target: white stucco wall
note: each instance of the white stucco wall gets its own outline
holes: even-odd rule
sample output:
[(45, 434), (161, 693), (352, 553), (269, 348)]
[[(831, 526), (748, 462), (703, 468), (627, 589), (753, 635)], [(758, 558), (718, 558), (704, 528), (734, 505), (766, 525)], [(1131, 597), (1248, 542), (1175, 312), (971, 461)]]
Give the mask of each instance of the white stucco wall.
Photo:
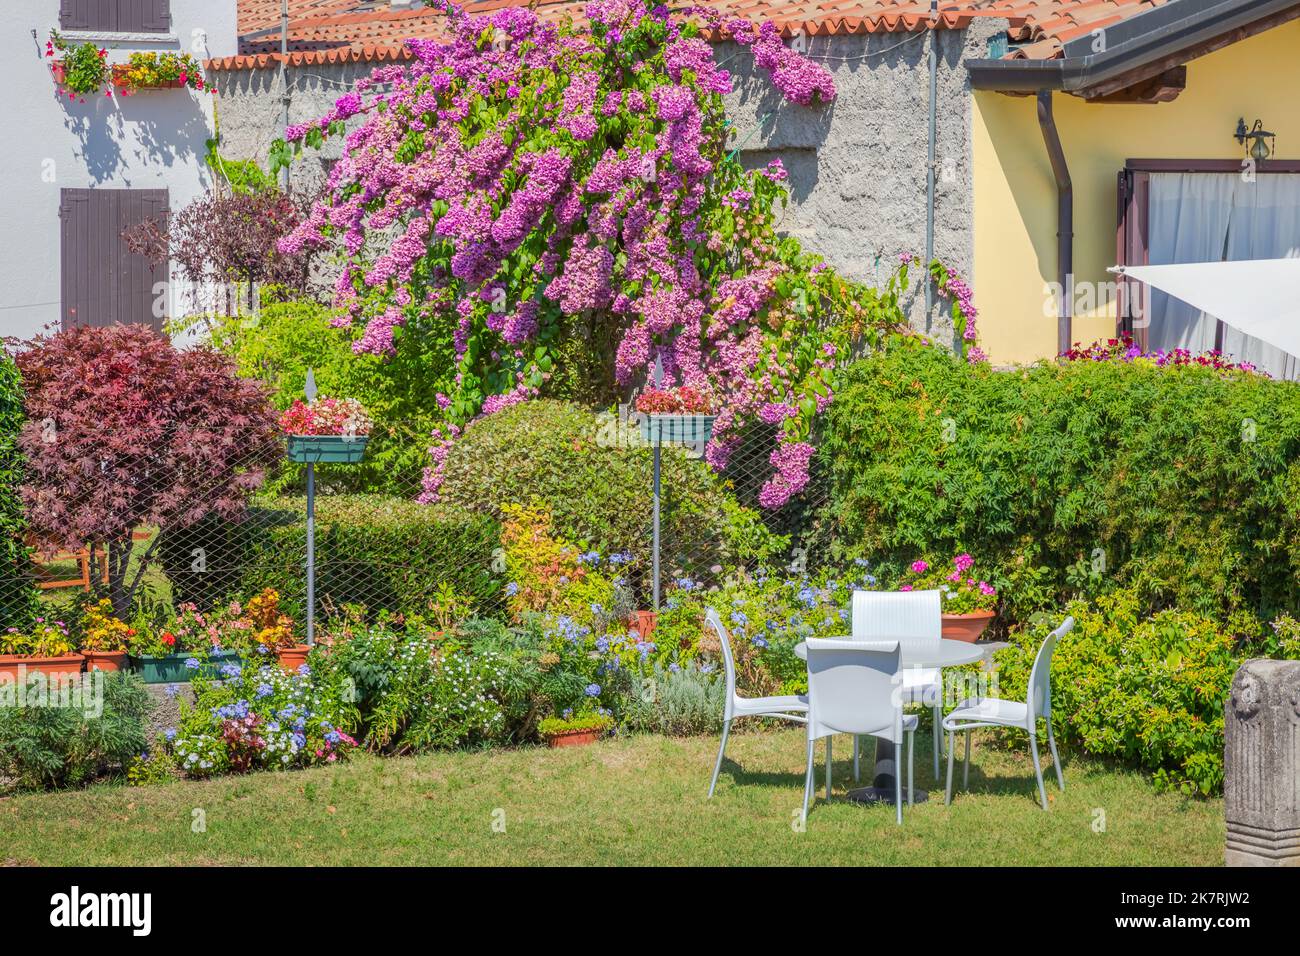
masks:
[[(59, 27), (59, 0), (8, 0), (0, 6), (0, 85), (5, 90), (4, 124), (0, 136), (0, 167), (5, 179), (0, 194), (0, 226), (3, 230), (4, 251), (0, 258), (0, 336), (27, 337), (60, 320), (60, 190), (66, 188), (168, 189), (171, 209), (176, 210), (209, 187), (204, 157), (205, 142), (212, 134), (212, 95), (185, 89), (151, 90), (124, 99), (99, 96), (84, 103), (57, 98), (44, 48), (50, 29)], [(108, 49), (110, 62), (124, 62), (133, 50), (188, 51), (200, 59), (236, 53), (236, 0), (171, 0), (172, 33), (144, 40), (141, 35), (97, 35), (94, 41)]]

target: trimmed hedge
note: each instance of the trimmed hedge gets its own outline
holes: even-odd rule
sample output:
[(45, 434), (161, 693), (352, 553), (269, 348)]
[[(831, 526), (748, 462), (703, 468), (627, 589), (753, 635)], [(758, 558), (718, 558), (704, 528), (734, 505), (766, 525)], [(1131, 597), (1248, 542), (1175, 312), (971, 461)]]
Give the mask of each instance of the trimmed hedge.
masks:
[[(363, 604), (372, 612), (426, 613), (440, 584), (450, 584), (482, 613), (495, 614), (500, 610), (504, 576), (493, 568), (499, 546), (499, 526), (490, 518), (450, 507), (422, 505), (404, 499), (373, 495), (325, 495), (316, 499), (317, 612), (347, 604)], [(300, 621), (305, 619), (306, 498), (279, 498), (258, 501), (242, 522), (206, 521), (186, 529), (168, 533), (160, 543), (163, 565), (176, 602), (191, 601), (204, 605), (234, 597), (245, 598), (269, 586), (281, 592), (284, 611)], [(201, 549), (201, 569), (195, 571), (196, 549)]]
[(1242, 610), (1265, 620), (1300, 603), (1300, 384), (1194, 366), (1161, 368), (1148, 361), (1073, 362), (1000, 371), (959, 361), (944, 350), (900, 343), (849, 368), (829, 415), (821, 453), (832, 496), (829, 515), (837, 553), (880, 558), (887, 564), (968, 551), (997, 569), (1011, 619), (1025, 619), (1035, 609), (1059, 610), (1066, 599), (1132, 586), (1146, 610), (1175, 606), (1221, 618)]
[(17, 627), (22, 629), (31, 625), (36, 605), (36, 592), (29, 550), (24, 543), (26, 524), (18, 489), (23, 479), (23, 460), (18, 448), (18, 436), (24, 420), (21, 380), (17, 367), (9, 353), (0, 347), (0, 628)]
[[(624, 430), (612, 415), (601, 416), (575, 405), (549, 399), (517, 404), (471, 424), (450, 448), (439, 493), (441, 500), (500, 519), (502, 504), (538, 505), (549, 513), (562, 538), (606, 555), (624, 551), (650, 564), (652, 517), (652, 449), (639, 443), (635, 429)], [(664, 447), (662, 457), (662, 555), (665, 569), (705, 576), (713, 565), (733, 566), (775, 557), (788, 542), (768, 531), (757, 513), (738, 504), (728, 485), (700, 460), (691, 460), (680, 447)]]

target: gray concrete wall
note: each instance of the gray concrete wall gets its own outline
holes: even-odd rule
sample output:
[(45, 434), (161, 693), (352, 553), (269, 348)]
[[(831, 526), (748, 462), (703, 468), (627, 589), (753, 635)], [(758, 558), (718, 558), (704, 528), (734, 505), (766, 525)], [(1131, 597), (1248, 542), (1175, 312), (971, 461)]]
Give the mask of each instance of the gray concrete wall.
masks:
[[(761, 166), (779, 155), (789, 172), (792, 200), (781, 226), (847, 276), (870, 283), (884, 282), (904, 251), (923, 257), (926, 246), (926, 172), (928, 125), (928, 51), (933, 36), (939, 52), (936, 153), (936, 255), (969, 279), (973, 268), (972, 98), (963, 59), (986, 56), (989, 38), (1006, 31), (1006, 20), (978, 19), (967, 30), (930, 33), (818, 37), (803, 42), (805, 53), (832, 70), (838, 97), (827, 107), (808, 108), (788, 103), (754, 64), (751, 52), (733, 44), (720, 45), (716, 59), (734, 74), (735, 91), (726, 102), (736, 130), (732, 143), (747, 166)], [(217, 72), (219, 119), (225, 156), (263, 160), (282, 126), (281, 82), (276, 70)], [(348, 64), (290, 69), (291, 124), (322, 116), (357, 77), (370, 74), (370, 66)], [(907, 305), (914, 327), (950, 344), (952, 332), (946, 302), (937, 302), (929, 320), (924, 314), (922, 285), (915, 270)], [(320, 152), (309, 151), (292, 168), (294, 188), (317, 185), (342, 146), (333, 142)]]

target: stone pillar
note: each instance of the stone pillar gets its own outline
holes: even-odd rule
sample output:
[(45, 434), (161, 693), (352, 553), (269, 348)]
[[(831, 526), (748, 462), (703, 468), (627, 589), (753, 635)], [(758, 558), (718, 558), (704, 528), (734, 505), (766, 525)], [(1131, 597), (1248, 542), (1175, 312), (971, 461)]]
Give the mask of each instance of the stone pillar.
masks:
[(1228, 866), (1300, 866), (1300, 662), (1255, 659), (1247, 661), (1236, 673), (1225, 710), (1225, 808), (1227, 828), (1225, 862)]

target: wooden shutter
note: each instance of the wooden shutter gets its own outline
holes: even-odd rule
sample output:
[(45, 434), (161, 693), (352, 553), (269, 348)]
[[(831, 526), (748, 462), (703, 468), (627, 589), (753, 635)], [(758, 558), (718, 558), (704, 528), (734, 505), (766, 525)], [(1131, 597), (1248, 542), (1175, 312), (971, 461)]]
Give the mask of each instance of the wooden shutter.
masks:
[(64, 30), (74, 30), (136, 33), (169, 32), (171, 28), (170, 0), (60, 0), (60, 27)]
[(147, 219), (165, 215), (168, 205), (167, 190), (63, 189), (60, 209), (62, 242), (61, 271), (63, 326), (143, 323), (161, 331), (162, 318), (154, 316), (155, 284), (166, 280), (167, 264), (153, 265), (143, 256), (130, 252), (121, 236), (122, 231)]
[[(1150, 172), (1124, 168), (1118, 175), (1117, 265), (1144, 265), (1149, 263), (1149, 200)], [(1123, 293), (1118, 304), (1117, 317), (1117, 333), (1132, 335), (1136, 343), (1145, 351), (1148, 341), (1148, 329), (1146, 323), (1135, 322), (1138, 314), (1145, 313), (1145, 286), (1141, 283), (1120, 277), (1119, 282)]]

